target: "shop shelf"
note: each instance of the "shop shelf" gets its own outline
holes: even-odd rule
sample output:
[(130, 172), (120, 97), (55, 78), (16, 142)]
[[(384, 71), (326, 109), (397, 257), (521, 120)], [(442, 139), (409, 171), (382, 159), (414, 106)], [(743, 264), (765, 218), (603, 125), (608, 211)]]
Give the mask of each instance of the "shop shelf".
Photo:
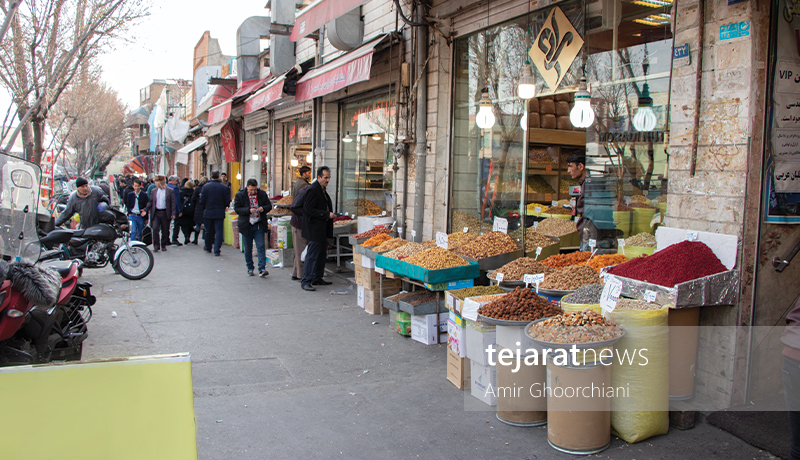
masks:
[(411, 314), (412, 315), (424, 315), (440, 313), (447, 311), (444, 301), (444, 292), (439, 295), (440, 299), (438, 301), (430, 302), (417, 305), (412, 305), (406, 301), (411, 299), (405, 299), (398, 302), (398, 306), (400, 310)]
[(480, 274), (480, 270), (477, 262), (469, 262), (468, 265), (436, 270), (430, 270), (398, 260), (389, 258), (379, 254), (375, 259), (376, 267), (382, 268), (401, 276), (431, 284), (444, 283), (450, 281), (479, 278)]

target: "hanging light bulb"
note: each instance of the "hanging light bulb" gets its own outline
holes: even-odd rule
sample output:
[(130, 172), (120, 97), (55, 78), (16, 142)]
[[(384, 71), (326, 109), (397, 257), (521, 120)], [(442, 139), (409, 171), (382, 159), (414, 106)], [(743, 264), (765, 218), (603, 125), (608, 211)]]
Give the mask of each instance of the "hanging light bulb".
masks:
[(295, 158), (292, 158), (290, 161), (290, 165), (293, 167), (297, 167), (299, 165), (299, 161)]
[(236, 178), (237, 180), (241, 180), (242, 176), (240, 172), (237, 172)]
[(313, 160), (313, 154), (310, 152), (309, 152), (306, 157), (306, 162), (307, 164), (311, 164)]
[(528, 127), (528, 116), (527, 112), (525, 113), (524, 113), (520, 120), (520, 125), (523, 130), (527, 131)]
[(258, 161), (259, 159), (259, 155), (257, 151), (258, 150), (254, 148), (251, 159), (253, 160), (251, 161)]
[(476, 116), (476, 123), (479, 128), (484, 129), (491, 129), (494, 125), (496, 120), (492, 110), (491, 100), (489, 98), (488, 88), (484, 88), (482, 91), (482, 96), (479, 104), (480, 108)]
[(658, 120), (656, 115), (652, 108), (653, 100), (650, 96), (649, 91), (649, 85), (645, 82), (641, 95), (638, 100), (638, 106), (637, 111), (632, 120), (634, 128), (638, 131), (647, 132), (652, 131), (656, 126)]
[(518, 96), (522, 99), (529, 100), (535, 96), (536, 90), (535, 82), (532, 75), (530, 68), (530, 63), (526, 60), (523, 71), (523, 74), (519, 81), (518, 88)]
[(594, 112), (591, 106), (591, 95), (587, 88), (587, 82), (585, 77), (582, 77), (579, 84), (579, 89), (574, 97), (575, 101), (574, 106), (570, 113), (570, 119), (573, 125), (578, 128), (587, 128), (591, 126), (594, 120), (595, 116)]
[(347, 131), (346, 134), (347, 135), (343, 138), (342, 139), (343, 142), (348, 143), (352, 142), (353, 140), (353, 138), (349, 135), (349, 131)]
[(380, 141), (381, 139), (381, 137), (379, 133), (375, 133), (372, 137), (372, 139), (376, 141)]

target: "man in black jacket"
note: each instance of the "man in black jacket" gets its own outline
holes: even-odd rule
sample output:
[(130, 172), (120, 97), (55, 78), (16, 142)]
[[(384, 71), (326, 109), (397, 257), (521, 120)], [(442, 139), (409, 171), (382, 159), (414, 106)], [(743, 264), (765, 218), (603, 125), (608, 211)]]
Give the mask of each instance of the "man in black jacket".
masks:
[(220, 172), (217, 170), (211, 172), (211, 181), (206, 184), (201, 191), (198, 209), (203, 207), (205, 232), (204, 233), (205, 245), (204, 250), (209, 253), (212, 252), (212, 242), (214, 256), (221, 256), (221, 247), (224, 235), (223, 230), (225, 216), (225, 212), (230, 202), (230, 189), (220, 182)]
[(307, 250), (301, 283), (302, 289), (308, 291), (316, 290), (312, 285), (328, 285), (333, 283), (323, 280), (325, 263), (327, 259), (327, 252), (328, 238), (333, 238), (333, 220), (337, 217), (333, 212), (332, 200), (325, 190), (331, 178), (330, 168), (322, 165), (317, 172), (317, 180), (307, 188), (303, 202), (303, 210), (302, 235), (308, 242)]
[(269, 275), (266, 269), (265, 240), (266, 214), (273, 207), (266, 193), (258, 188), (257, 180), (251, 178), (247, 180), (246, 189), (238, 191), (234, 200), (234, 208), (238, 216), (238, 227), (243, 247), (248, 276), (254, 276), (254, 265), (252, 255), (253, 243), (254, 239), (257, 251), (259, 276), (263, 277)]

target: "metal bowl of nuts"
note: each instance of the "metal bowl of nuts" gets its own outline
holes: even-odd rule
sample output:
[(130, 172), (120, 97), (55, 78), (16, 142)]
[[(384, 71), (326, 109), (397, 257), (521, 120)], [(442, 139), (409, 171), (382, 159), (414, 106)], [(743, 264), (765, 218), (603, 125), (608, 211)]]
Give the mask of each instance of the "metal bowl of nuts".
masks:
[(568, 312), (562, 315), (530, 322), (525, 329), (526, 336), (544, 348), (569, 350), (574, 346), (578, 349), (594, 349), (603, 348), (614, 344), (624, 336), (625, 332), (623, 328), (610, 321), (606, 320), (599, 314), (591, 310), (586, 309), (582, 311)]

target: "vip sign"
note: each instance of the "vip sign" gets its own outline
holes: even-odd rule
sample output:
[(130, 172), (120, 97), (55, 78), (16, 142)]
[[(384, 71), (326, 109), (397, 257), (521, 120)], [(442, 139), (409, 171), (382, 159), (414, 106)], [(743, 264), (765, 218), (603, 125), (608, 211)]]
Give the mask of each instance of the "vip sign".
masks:
[(584, 43), (582, 38), (559, 7), (555, 7), (551, 12), (529, 53), (534, 64), (541, 74), (551, 91), (556, 91), (571, 65), (579, 53)]

